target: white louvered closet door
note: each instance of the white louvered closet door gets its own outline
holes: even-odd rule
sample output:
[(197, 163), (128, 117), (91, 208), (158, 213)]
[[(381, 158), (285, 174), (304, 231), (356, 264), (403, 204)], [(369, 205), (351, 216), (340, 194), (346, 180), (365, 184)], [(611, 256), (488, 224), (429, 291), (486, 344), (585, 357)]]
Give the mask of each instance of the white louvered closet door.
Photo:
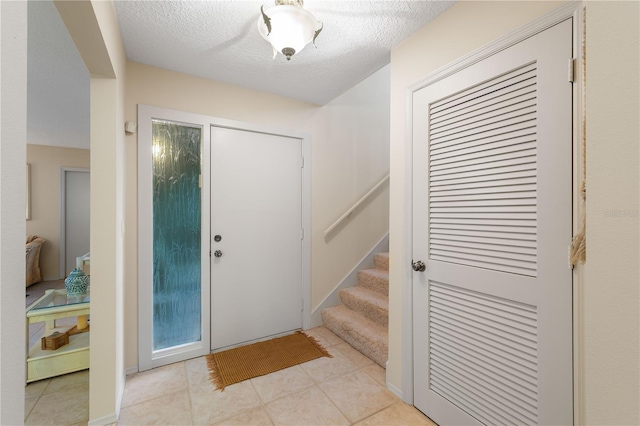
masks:
[(425, 272), (414, 272), (414, 404), (440, 425), (464, 424), (545, 425), (571, 424), (573, 420), (572, 385), (572, 276), (567, 253), (572, 233), (572, 88), (568, 78), (568, 63), (572, 55), (572, 24), (570, 19), (416, 92), (413, 101), (413, 231), (413, 257), (426, 263)]

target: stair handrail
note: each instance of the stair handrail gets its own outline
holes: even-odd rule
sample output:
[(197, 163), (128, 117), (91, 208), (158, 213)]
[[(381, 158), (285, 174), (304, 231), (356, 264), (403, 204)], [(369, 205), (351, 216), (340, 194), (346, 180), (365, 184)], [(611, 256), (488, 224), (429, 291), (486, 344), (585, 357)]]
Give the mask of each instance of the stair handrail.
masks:
[(350, 218), (351, 214), (368, 198), (390, 178), (390, 173), (386, 173), (388, 174), (384, 177), (373, 187), (364, 195), (351, 207), (330, 226), (327, 229), (324, 233), (325, 238), (346, 219)]

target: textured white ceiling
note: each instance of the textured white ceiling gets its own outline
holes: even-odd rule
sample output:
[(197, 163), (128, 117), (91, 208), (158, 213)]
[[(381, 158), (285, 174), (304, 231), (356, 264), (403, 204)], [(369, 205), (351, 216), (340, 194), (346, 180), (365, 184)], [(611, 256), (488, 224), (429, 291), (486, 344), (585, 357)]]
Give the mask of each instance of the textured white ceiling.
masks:
[[(122, 35), (129, 60), (303, 100), (322, 105), (332, 100), (388, 63), (391, 49), (452, 5), (454, 1), (349, 1), (345, 0), (327, 1), (305, 0), (305, 7), (324, 23), (324, 29), (316, 41), (317, 49), (310, 45), (287, 62), (281, 54), (272, 60), (272, 47), (258, 34), (257, 23), (261, 4), (267, 10), (274, 5), (273, 0), (257, 1), (227, 0), (211, 1), (126, 1), (117, 0), (115, 4)], [(37, 1), (28, 1), (28, 101), (27, 133), (28, 143), (88, 149), (90, 145), (89, 90), (90, 76), (54, 5), (51, 0)]]
[(28, 1), (27, 82), (27, 142), (31, 144), (61, 146), (65, 147), (89, 149), (90, 144), (89, 88), (90, 75), (52, 1)]
[(324, 23), (324, 28), (316, 41), (317, 49), (310, 44), (288, 62), (281, 54), (272, 59), (272, 47), (258, 34), (257, 25), (261, 5), (265, 5), (265, 11), (274, 6), (273, 0), (257, 1), (121, 1), (116, 1), (116, 9), (128, 60), (166, 69), (273, 93), (322, 105), (330, 101), (388, 63), (390, 59), (390, 51), (410, 35), (452, 5), (453, 1), (326, 1), (306, 0), (303, 6)]

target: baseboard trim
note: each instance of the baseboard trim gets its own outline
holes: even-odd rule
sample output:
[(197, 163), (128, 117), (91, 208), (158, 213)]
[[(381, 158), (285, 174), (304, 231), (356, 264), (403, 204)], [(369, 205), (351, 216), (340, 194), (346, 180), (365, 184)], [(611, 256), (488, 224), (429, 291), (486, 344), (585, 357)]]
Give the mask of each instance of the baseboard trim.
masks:
[(94, 419), (89, 420), (88, 425), (89, 426), (100, 426), (115, 425), (117, 422), (117, 414), (113, 413), (111, 414)]
[(388, 376), (388, 369), (389, 361), (387, 360), (385, 367), (386, 376), (385, 383), (387, 388), (394, 394), (399, 398), (402, 400), (404, 400), (403, 396), (403, 392), (401, 391), (395, 386), (389, 383)]
[(126, 370), (122, 372), (121, 384), (118, 395), (117, 394), (116, 405), (116, 422), (119, 417), (119, 413), (120, 415), (122, 401), (126, 384)]
[[(107, 426), (116, 425), (121, 407), (122, 399), (126, 382), (126, 374), (124, 374), (122, 378), (121, 384), (118, 395), (117, 400), (116, 412), (108, 415), (93, 419), (88, 422), (88, 426)], [(135, 367), (136, 372), (138, 367)], [(126, 370), (127, 371), (131, 370), (131, 368)]]
[(387, 252), (389, 249), (389, 235), (387, 232), (361, 260), (343, 279), (325, 298), (311, 314), (310, 328), (321, 326), (323, 323), (321, 313), (323, 309), (335, 306), (342, 304), (339, 297), (339, 291), (344, 288), (352, 287), (358, 284), (357, 272), (362, 269), (371, 268), (374, 263), (374, 254), (381, 252)]
[(125, 370), (125, 374), (126, 376), (140, 372), (138, 366), (132, 366), (134, 367), (130, 367)]
[(395, 395), (401, 400), (404, 401), (403, 394), (397, 387), (391, 384), (387, 381), (386, 380), (386, 385), (389, 391), (393, 393)]

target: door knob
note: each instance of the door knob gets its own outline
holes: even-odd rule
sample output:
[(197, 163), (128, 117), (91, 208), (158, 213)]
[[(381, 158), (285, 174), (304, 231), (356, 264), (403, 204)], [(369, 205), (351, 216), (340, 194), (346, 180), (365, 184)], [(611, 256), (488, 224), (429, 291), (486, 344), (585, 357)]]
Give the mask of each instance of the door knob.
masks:
[(215, 252), (214, 250), (214, 256), (218, 258), (222, 256), (222, 252), (220, 250), (216, 250)]
[(417, 261), (412, 263), (412, 267), (414, 271), (419, 272), (425, 271), (426, 267), (425, 263), (421, 261)]

